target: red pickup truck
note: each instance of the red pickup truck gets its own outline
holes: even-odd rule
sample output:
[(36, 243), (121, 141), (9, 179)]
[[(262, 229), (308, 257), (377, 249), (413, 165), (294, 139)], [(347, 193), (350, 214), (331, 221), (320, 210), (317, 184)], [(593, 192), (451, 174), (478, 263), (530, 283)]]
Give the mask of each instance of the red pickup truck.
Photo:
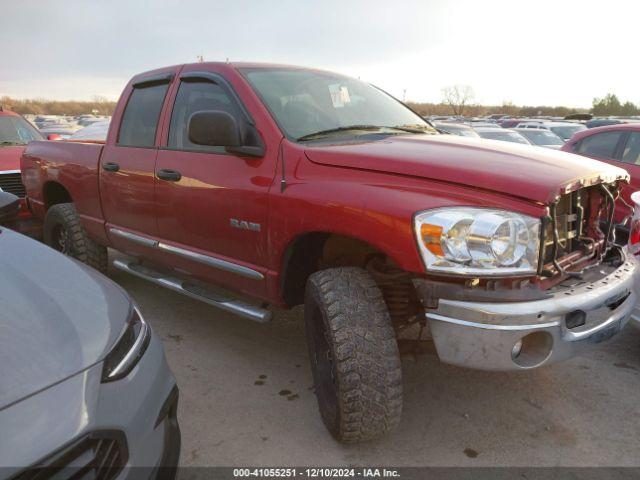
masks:
[(622, 185), (630, 178), (624, 169), (570, 154), (499, 142), (437, 134), (421, 117), (384, 92), (361, 81), (328, 72), (275, 65), (200, 63), (165, 68), (137, 75), (127, 85), (116, 108), (105, 143), (32, 142), (22, 157), (23, 179), (34, 214), (44, 220), (45, 242), (103, 271), (107, 269), (107, 246), (125, 253), (127, 260), (115, 259), (115, 267), (181, 293), (262, 323), (270, 318), (269, 306), (290, 307), (304, 303), (309, 354), (320, 412), (329, 431), (340, 441), (355, 442), (380, 436), (398, 424), (403, 404), (398, 338), (433, 342), (442, 362), (483, 370), (525, 370), (563, 360), (616, 334), (627, 323), (638, 295), (634, 285), (639, 263), (615, 242), (613, 212)]

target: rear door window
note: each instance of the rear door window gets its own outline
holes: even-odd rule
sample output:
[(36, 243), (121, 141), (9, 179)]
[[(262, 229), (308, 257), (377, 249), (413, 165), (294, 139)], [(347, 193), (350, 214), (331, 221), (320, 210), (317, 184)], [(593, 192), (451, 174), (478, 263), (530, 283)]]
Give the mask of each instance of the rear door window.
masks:
[(155, 138), (160, 114), (169, 83), (162, 83), (138, 88), (134, 88), (126, 107), (122, 119), (117, 143), (121, 146), (142, 147), (153, 147), (155, 143)]
[(614, 159), (617, 145), (623, 133), (620, 131), (610, 131), (592, 135), (585, 138), (580, 142), (577, 152), (586, 155), (609, 159)]

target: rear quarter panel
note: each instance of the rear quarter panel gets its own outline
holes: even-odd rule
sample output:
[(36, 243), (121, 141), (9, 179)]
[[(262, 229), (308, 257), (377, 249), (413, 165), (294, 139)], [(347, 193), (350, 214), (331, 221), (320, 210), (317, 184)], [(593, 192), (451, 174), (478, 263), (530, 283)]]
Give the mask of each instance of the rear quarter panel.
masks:
[(98, 167), (103, 145), (95, 143), (87, 143), (38, 141), (30, 143), (21, 158), (22, 177), (33, 213), (39, 218), (43, 219), (50, 204), (50, 199), (46, 198), (47, 186), (51, 183), (56, 183), (63, 186), (69, 193), (81, 218), (83, 224), (89, 235), (99, 240), (106, 241), (103, 218), (98, 187)]

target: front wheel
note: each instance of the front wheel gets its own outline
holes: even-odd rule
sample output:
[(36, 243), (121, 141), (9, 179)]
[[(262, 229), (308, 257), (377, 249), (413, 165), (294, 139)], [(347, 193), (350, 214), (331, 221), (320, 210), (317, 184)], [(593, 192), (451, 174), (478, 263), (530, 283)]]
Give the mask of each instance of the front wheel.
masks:
[(98, 244), (88, 237), (80, 222), (80, 219), (72, 203), (64, 203), (51, 206), (45, 216), (43, 228), (44, 243), (58, 251), (82, 262), (103, 273), (107, 271), (107, 248)]
[(305, 326), (316, 395), (323, 422), (333, 436), (341, 442), (352, 443), (374, 439), (387, 433), (399, 423), (402, 409), (402, 391), (400, 358), (394, 331), (387, 308), (380, 290), (371, 276), (363, 268), (343, 267), (320, 271), (311, 275), (307, 283), (305, 298)]

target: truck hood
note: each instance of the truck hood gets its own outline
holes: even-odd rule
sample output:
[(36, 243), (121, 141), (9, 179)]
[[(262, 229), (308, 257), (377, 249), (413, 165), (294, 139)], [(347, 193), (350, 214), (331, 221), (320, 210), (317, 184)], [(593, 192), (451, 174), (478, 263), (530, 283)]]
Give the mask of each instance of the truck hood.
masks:
[(131, 303), (126, 295), (117, 285), (91, 269), (39, 243), (5, 228), (0, 228), (0, 410), (33, 394), (74, 376), (103, 359), (119, 337), (128, 318)]
[(0, 146), (0, 172), (10, 170), (20, 170), (20, 158), (26, 146)]
[(557, 196), (587, 185), (621, 179), (628, 181), (629, 175), (625, 170), (594, 160), (568, 153), (505, 142), (448, 135), (403, 135), (387, 137), (381, 140), (343, 144), (319, 145), (309, 146), (305, 151), (307, 158), (314, 163), (340, 167), (376, 171), (425, 178), (437, 181), (453, 183), (509, 195), (544, 204), (552, 202)]

